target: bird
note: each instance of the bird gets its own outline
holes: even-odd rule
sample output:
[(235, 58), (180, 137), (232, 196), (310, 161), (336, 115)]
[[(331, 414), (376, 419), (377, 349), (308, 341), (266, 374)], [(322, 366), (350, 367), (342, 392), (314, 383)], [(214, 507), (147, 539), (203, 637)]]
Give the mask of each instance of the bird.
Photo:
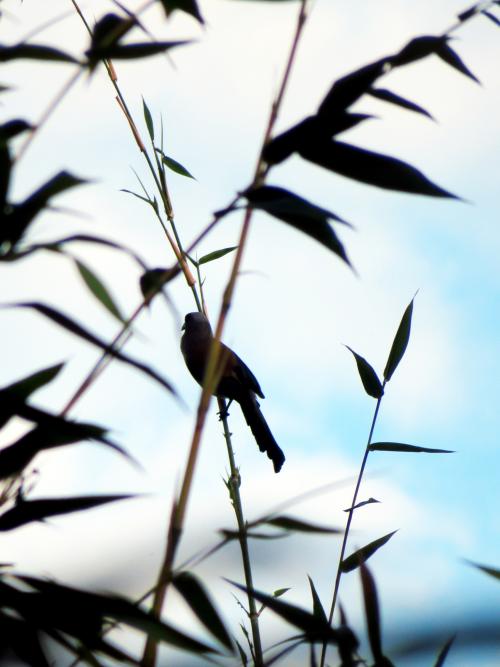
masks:
[[(219, 355), (218, 368), (216, 372), (218, 379), (213, 395), (222, 398), (237, 402), (240, 406), (246, 421), (252, 432), (261, 452), (266, 452), (268, 457), (272, 461), (276, 474), (280, 471), (285, 460), (284, 454), (278, 445), (262, 413), (256, 397), (265, 398), (258, 381), (248, 367), (234, 351), (221, 342)], [(184, 333), (181, 339), (181, 350), (187, 367), (194, 379), (202, 386), (213, 340), (213, 335), (210, 323), (206, 316), (200, 312), (191, 312), (186, 315), (182, 329)]]

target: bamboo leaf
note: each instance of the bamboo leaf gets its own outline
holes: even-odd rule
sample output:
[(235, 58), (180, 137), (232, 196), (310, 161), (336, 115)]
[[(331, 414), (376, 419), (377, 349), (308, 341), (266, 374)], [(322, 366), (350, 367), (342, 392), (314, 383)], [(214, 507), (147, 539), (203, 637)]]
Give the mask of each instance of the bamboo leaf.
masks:
[(197, 20), (200, 24), (204, 25), (204, 20), (200, 12), (197, 0), (160, 0), (160, 1), (168, 18), (172, 12), (176, 10), (182, 11), (190, 15)]
[(392, 442), (377, 442), (369, 445), (370, 451), (388, 451), (397, 452), (420, 453), (454, 453), (454, 450), (449, 450), (429, 448), (402, 443)]
[(381, 502), (372, 497), (371, 496), (368, 500), (362, 501), (357, 503), (353, 506), (342, 511), (346, 512), (350, 512), (355, 510), (366, 505), (375, 503), (379, 503)]
[(422, 107), (386, 89), (378, 88), (373, 88), (368, 91), (369, 95), (378, 99), (426, 116), (432, 120), (434, 120), (432, 115)]
[(474, 567), (480, 570), (486, 574), (492, 577), (500, 580), (500, 568), (496, 568), (489, 566), (483, 565), (470, 561), (465, 561)]
[(72, 56), (62, 51), (49, 46), (33, 44), (19, 43), (11, 46), (6, 46), (0, 45), (0, 62), (5, 62), (17, 59), (25, 59), (45, 61), (62, 62), (78, 64), (78, 60)]
[(368, 567), (363, 562), (360, 567), (360, 574), (363, 594), (364, 606), (370, 646), (374, 660), (377, 665), (383, 657), (379, 608), (377, 591), (374, 579)]
[(70, 318), (62, 313), (44, 304), (37, 302), (26, 302), (4, 305), (1, 307), (10, 307), (30, 309), (35, 310), (63, 328), (86, 341), (99, 348), (111, 356), (139, 370), (150, 377), (174, 395), (178, 395), (170, 383), (147, 365), (137, 361), (117, 350), (113, 348)]
[(320, 599), (316, 589), (313, 581), (309, 575), (308, 576), (313, 602), (313, 613), (319, 620), (323, 624), (328, 624), (328, 619)]
[(196, 180), (192, 174), (180, 163), (171, 157), (168, 156), (159, 149), (157, 147), (156, 151), (161, 154), (163, 164), (172, 171), (180, 175)]
[(19, 502), (12, 508), (0, 516), (0, 531), (9, 531), (31, 522), (38, 521), (42, 521), (49, 517), (61, 515), (89, 509), (108, 503), (133, 497), (130, 495), (110, 495), (106, 496), (96, 496), (44, 499), (38, 499), (29, 501), (23, 500)]
[(401, 160), (339, 141), (333, 140), (304, 146), (298, 152), (304, 159), (351, 179), (385, 189), (415, 194), (447, 198), (458, 199), (460, 198), (430, 181), (421, 171)]
[(154, 125), (151, 113), (143, 97), (143, 111), (144, 117), (150, 138), (153, 143), (154, 141)]
[(172, 582), (174, 586), (190, 607), (196, 616), (212, 635), (228, 649), (233, 653), (233, 643), (217, 610), (207, 592), (199, 580), (191, 572), (181, 572), (174, 575)]
[[(198, 262), (194, 262), (195, 266), (205, 264), (220, 258), (233, 251), (239, 246), (233, 246), (211, 252), (201, 257)], [(192, 261), (190, 257), (191, 262)]]
[(448, 654), (455, 639), (455, 636), (452, 636), (444, 645), (440, 651), (435, 662), (433, 667), (442, 667)]
[(446, 42), (443, 42), (436, 51), (436, 54), (445, 62), (452, 67), (477, 83), (480, 83), (476, 76), (471, 72), (458, 55)]
[(243, 193), (252, 207), (262, 210), (299, 230), (318, 241), (341, 258), (350, 266), (350, 263), (343, 245), (328, 222), (331, 219), (347, 224), (333, 212), (319, 207), (291, 192), (283, 188), (272, 186), (261, 186), (256, 188), (247, 190)]
[(368, 560), (374, 553), (391, 539), (391, 537), (398, 531), (394, 531), (372, 542), (358, 550), (342, 561), (341, 566), (341, 572), (346, 573), (352, 571)]
[(384, 393), (383, 387), (374, 369), (365, 358), (358, 354), (348, 346), (344, 346), (352, 353), (355, 359), (360, 377), (364, 388), (367, 394), (372, 397), (378, 399), (382, 397)]
[(496, 25), (500, 27), (500, 19), (498, 19), (495, 15), (488, 11), (484, 10), (481, 13), (485, 16)]
[(95, 297), (106, 309), (112, 315), (121, 323), (124, 324), (126, 320), (118, 308), (114, 300), (103, 283), (95, 273), (87, 266), (79, 260), (74, 260), (80, 275), (90, 291)]
[(410, 335), (412, 318), (414, 297), (410, 302), (404, 313), (392, 344), (388, 359), (384, 371), (384, 379), (388, 383), (404, 355), (408, 344)]
[(227, 579), (227, 581), (239, 589), (252, 595), (255, 599), (263, 604), (287, 622), (301, 630), (307, 637), (309, 641), (324, 641), (335, 644), (339, 643), (339, 632), (333, 628), (327, 623), (326, 624), (321, 621), (313, 614), (301, 608), (256, 590), (249, 590), (246, 586), (240, 585)]
[(318, 525), (291, 517), (283, 515), (260, 522), (265, 524), (280, 528), (287, 531), (322, 534), (342, 534), (343, 530), (340, 529), (327, 527)]

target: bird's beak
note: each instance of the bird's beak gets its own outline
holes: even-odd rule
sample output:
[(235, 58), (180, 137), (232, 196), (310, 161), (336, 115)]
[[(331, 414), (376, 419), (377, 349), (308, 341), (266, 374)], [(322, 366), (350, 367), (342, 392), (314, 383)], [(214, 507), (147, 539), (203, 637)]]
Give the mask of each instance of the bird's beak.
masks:
[(186, 327), (185, 322), (184, 322), (181, 328), (181, 331), (184, 331)]

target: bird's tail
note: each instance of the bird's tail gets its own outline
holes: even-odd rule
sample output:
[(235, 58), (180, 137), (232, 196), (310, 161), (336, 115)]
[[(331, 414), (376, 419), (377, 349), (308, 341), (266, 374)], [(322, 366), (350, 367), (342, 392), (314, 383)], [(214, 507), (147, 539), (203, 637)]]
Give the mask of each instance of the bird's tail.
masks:
[(253, 434), (261, 452), (266, 452), (269, 459), (272, 460), (275, 473), (279, 472), (285, 460), (284, 454), (276, 442), (272, 433), (260, 409), (259, 404), (254, 395), (250, 395), (239, 401), (246, 421), (250, 428)]

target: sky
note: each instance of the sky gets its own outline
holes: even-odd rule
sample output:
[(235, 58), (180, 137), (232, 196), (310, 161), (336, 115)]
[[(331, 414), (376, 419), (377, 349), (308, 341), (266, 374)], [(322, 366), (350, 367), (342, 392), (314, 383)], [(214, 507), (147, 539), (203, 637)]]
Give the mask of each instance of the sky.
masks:
[[(285, 187), (349, 220), (355, 229), (337, 228), (357, 274), (314, 241), (262, 213), (255, 213), (224, 338), (255, 372), (266, 396), (261, 406), (287, 459), (279, 476), (259, 452), (236, 406), (230, 412), (246, 516), (251, 520), (310, 490), (323, 489), (286, 510), (288, 514), (341, 528), (363, 454), (375, 404), (364, 392), (346, 344), (367, 358), (381, 375), (402, 312), (417, 291), (410, 345), (383, 398), (374, 438), (456, 451), (450, 455), (371, 454), (360, 497), (381, 500), (356, 514), (349, 551), (398, 528), (398, 533), (369, 562), (377, 582), (388, 646), (399, 642), (409, 628), (443, 627), (443, 641), (470, 618), (494, 617), (500, 609), (498, 585), (463, 560), (499, 567), (499, 390), (500, 362), (498, 185), (500, 173), (498, 58), (500, 33), (493, 23), (479, 16), (456, 31), (452, 45), (481, 82), (480, 86), (433, 57), (389, 74), (382, 84), (428, 109), (436, 121), (363, 97), (354, 110), (376, 116), (344, 136), (347, 141), (406, 160), (463, 201), (399, 194), (352, 182), (294, 157), (272, 170), (268, 183)], [(136, 597), (152, 585), (161, 559), (170, 504), (183, 473), (200, 391), (183, 365), (178, 345), (183, 314), (195, 309), (191, 294), (179, 277), (169, 290), (173, 309), (160, 298), (141, 317), (126, 351), (154, 367), (176, 385), (182, 403), (136, 372), (114, 362), (73, 409), (72, 418), (103, 424), (142, 465), (142, 472), (97, 444), (78, 445), (38, 456), (33, 497), (128, 492), (142, 495), (115, 505), (2, 534), (2, 561), (15, 562), (20, 570)], [(157, 39), (193, 38), (194, 43), (153, 59), (117, 64), (118, 82), (145, 139), (142, 98), (146, 100), (158, 129), (163, 119), (166, 152), (188, 168), (196, 181), (172, 174), (169, 182), (178, 229), (186, 246), (251, 179), (272, 101), (278, 87), (298, 11), (297, 2), (278, 3), (201, 0), (205, 29), (178, 12), (167, 22), (158, 10), (147, 11), (142, 19)], [(62, 168), (92, 181), (56, 199), (62, 210), (43, 213), (29, 232), (33, 243), (76, 232), (98, 234), (134, 249), (150, 266), (168, 266), (174, 261), (151, 209), (121, 189), (139, 190), (134, 169), (150, 190), (154, 187), (102, 69), (91, 78), (81, 78), (33, 140), (14, 172), (14, 198), (21, 199)], [(466, 6), (456, 1), (407, 3), (397, 0), (351, 4), (317, 0), (311, 11), (276, 130), (281, 132), (314, 111), (335, 79), (402, 46), (417, 34), (441, 34)], [(95, 362), (96, 351), (32, 313), (7, 310), (0, 312), (3, 347), (2, 385), (62, 360), (68, 362), (58, 380), (36, 395), (36, 404), (58, 412)], [(70, 258), (41, 255), (0, 269), (0, 304), (37, 299), (57, 306), (109, 340), (118, 326), (86, 290)], [(340, 544), (338, 538), (297, 536), (252, 545), (256, 587), (267, 592), (288, 586), (287, 601), (310, 607), (308, 573), (328, 607)], [(203, 441), (178, 562), (217, 541), (217, 529), (235, 526), (223, 480), (228, 465), (213, 404)], [(12, 44), (54, 17), (59, 19), (32, 38), (79, 54), (87, 38), (70, 2), (2, 1), (0, 41)], [(72, 74), (71, 66), (18, 62), (2, 66), (2, 83), (14, 87), (2, 96), (1, 121), (20, 116), (35, 122)], [(140, 303), (139, 267), (122, 253), (79, 245), (72, 250), (100, 275), (126, 314)], [(237, 633), (242, 614), (222, 576), (242, 581), (238, 550), (231, 546), (197, 568)], [(230, 255), (204, 267), (204, 289), (211, 319), (216, 319), (231, 265)], [(241, 214), (226, 217), (196, 250), (197, 256), (238, 243)], [(365, 637), (358, 578), (354, 573), (343, 580), (339, 598), (359, 635)], [(166, 612), (181, 627), (202, 632), (173, 595)], [(263, 618), (265, 644), (286, 636), (290, 631), (268, 613)], [(90, 21), (113, 8), (112, 2), (81, 3)], [(12, 442), (25, 426), (13, 421), (0, 435), (0, 445)], [(480, 667), (498, 665), (498, 647), (473, 659)], [(448, 656), (450, 667), (470, 664), (458, 648)]]

